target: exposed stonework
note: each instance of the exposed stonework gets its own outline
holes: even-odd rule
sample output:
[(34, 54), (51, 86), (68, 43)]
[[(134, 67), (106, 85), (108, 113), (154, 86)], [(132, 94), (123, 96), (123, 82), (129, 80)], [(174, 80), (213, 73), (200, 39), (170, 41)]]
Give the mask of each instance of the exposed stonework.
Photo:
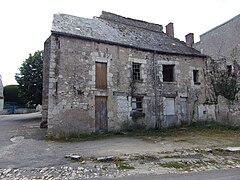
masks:
[(219, 81), (219, 76), (223, 76), (225, 74), (226, 78), (230, 76), (236, 77), (237, 85), (238, 89), (240, 86), (240, 73), (240, 41), (239, 37), (240, 29), (240, 15), (237, 16), (226, 22), (216, 27), (201, 35), (200, 36), (200, 41), (194, 45), (195, 48), (205, 54), (210, 56), (212, 58), (208, 62), (208, 67), (206, 73), (206, 78), (208, 78), (208, 82), (213, 82), (207, 84), (210, 94), (208, 94), (209, 102), (213, 104), (215, 101), (216, 107), (216, 119), (220, 122), (225, 124), (229, 124), (240, 125), (240, 118), (239, 114), (240, 112), (238, 108), (239, 104), (239, 92), (236, 96), (234, 100), (227, 99), (222, 96), (218, 96), (218, 93), (214, 92), (214, 88), (213, 85)]
[(3, 111), (4, 102), (3, 91), (3, 86), (1, 78), (1, 74), (0, 76), (0, 111)]
[[(44, 58), (44, 79), (43, 84), (44, 88), (43, 103), (43, 122), (48, 122), (49, 133), (55, 134), (61, 131), (71, 131), (94, 132), (99, 125), (96, 118), (100, 117), (100, 128), (102, 121), (102, 117), (106, 115), (107, 127), (108, 131), (117, 130), (132, 126), (132, 127), (161, 128), (179, 125), (183, 122), (188, 122), (192, 120), (198, 120), (202, 112), (201, 107), (205, 107), (206, 95), (205, 83), (206, 85), (205, 71), (207, 64), (207, 57), (192, 49), (174, 38), (169, 37), (162, 32), (157, 32), (167, 40), (158, 42), (166, 46), (168, 52), (162, 52), (162, 49), (156, 50), (146, 50), (145, 48), (128, 46), (124, 44), (114, 44), (95, 39), (83, 38), (83, 34), (79, 35), (67, 34), (67, 30), (63, 33), (60, 27), (61, 33), (56, 32), (56, 23), (55, 28), (50, 37), (45, 43)], [(104, 68), (106, 64), (106, 88), (97, 88), (97, 69), (99, 64)], [(104, 114), (104, 101), (99, 107), (97, 104), (97, 97), (107, 97), (106, 104), (107, 114)], [(145, 31), (153, 36), (158, 36), (155, 31), (148, 31), (144, 28), (137, 26), (135, 31)], [(97, 107), (101, 108), (103, 114), (97, 114)], [(151, 47), (151, 40), (145, 46)], [(127, 29), (129, 24), (124, 24), (122, 25)], [(201, 116), (202, 121), (209, 118)], [(130, 43), (131, 37), (127, 37)], [(137, 37), (133, 36), (133, 41)], [(194, 70), (196, 73), (194, 78)]]

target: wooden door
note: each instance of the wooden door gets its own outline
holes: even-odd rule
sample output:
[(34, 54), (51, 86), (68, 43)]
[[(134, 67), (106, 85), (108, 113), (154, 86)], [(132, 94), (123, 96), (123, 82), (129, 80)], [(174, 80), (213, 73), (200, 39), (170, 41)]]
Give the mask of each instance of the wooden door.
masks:
[(95, 99), (95, 130), (98, 131), (107, 131), (108, 127), (107, 110), (107, 97), (103, 96), (96, 96)]
[(95, 81), (96, 85), (96, 88), (105, 89), (107, 89), (107, 63), (102, 63), (96, 62), (96, 83)]

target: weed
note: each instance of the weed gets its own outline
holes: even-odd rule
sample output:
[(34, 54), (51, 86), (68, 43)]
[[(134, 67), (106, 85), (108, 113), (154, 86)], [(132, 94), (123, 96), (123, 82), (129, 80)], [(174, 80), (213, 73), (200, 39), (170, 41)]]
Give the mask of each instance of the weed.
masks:
[(58, 132), (55, 136), (50, 136), (46, 137), (46, 140), (51, 140), (67, 142), (79, 141), (96, 140), (111, 137), (138, 137), (148, 141), (155, 142), (161, 138), (162, 141), (165, 138), (176, 137), (175, 142), (185, 142), (189, 140), (189, 137), (200, 135), (205, 136), (214, 136), (227, 138), (228, 137), (238, 137), (240, 132), (240, 126), (235, 126), (223, 125), (216, 122), (197, 122), (189, 125), (186, 125), (179, 128), (173, 128), (157, 130), (158, 129), (146, 129), (142, 127), (138, 127), (125, 129), (127, 131), (108, 132), (104, 132), (92, 133), (88, 134), (81, 131), (72, 131), (66, 132), (62, 131)]
[(180, 162), (172, 161), (171, 162), (159, 163), (160, 166), (167, 168), (184, 169), (190, 168), (189, 167), (190, 165)]
[(165, 156), (160, 157), (162, 158), (166, 158), (164, 159), (173, 158), (180, 158), (180, 155), (167, 155)]
[(116, 166), (119, 170), (130, 169), (136, 169), (134, 167), (129, 165), (128, 163), (122, 161), (119, 161), (115, 162)]

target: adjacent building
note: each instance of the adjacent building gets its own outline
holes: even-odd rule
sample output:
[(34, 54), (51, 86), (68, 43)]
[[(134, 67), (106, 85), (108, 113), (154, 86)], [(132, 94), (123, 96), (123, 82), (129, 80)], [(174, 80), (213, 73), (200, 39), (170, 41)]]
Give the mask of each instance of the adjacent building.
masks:
[(226, 60), (227, 65), (233, 65), (233, 61), (235, 61), (240, 62), (240, 35), (239, 37), (240, 29), (240, 15), (238, 15), (226, 22), (208, 31), (201, 35), (200, 36), (200, 41), (195, 44), (194, 43), (194, 47), (202, 53), (211, 56), (212, 59), (217, 60), (222, 60), (222, 59)]
[[(194, 48), (211, 57), (212, 61), (209, 63), (209, 67), (208, 69), (210, 73), (213, 72), (220, 75), (225, 73), (228, 76), (234, 75), (237, 79), (237, 85), (236, 89), (240, 87), (240, 27), (240, 15), (237, 15), (228, 21), (206, 32), (200, 36), (200, 41), (194, 44)], [(233, 125), (240, 125), (240, 111), (239, 107), (240, 105), (239, 101), (240, 95), (238, 92), (234, 101), (230, 101), (222, 96), (218, 96), (216, 103), (216, 112), (217, 120), (221, 122)], [(215, 78), (214, 81), (218, 81)]]
[(206, 81), (204, 70), (207, 64), (207, 57), (191, 47), (193, 43), (192, 34), (187, 35), (187, 43), (174, 38), (173, 24), (169, 23), (166, 27), (166, 33), (164, 33), (162, 25), (155, 24), (128, 18), (106, 12), (102, 12), (101, 16), (89, 19), (63, 14), (55, 14), (52, 27), (51, 36), (46, 40), (44, 50), (43, 103), (43, 117), (42, 126), (48, 126), (49, 133), (55, 134), (62, 131), (75, 131), (90, 132), (118, 130), (131, 127), (136, 128), (142, 127), (147, 128), (160, 128), (180, 125), (191, 120), (206, 120), (212, 114), (206, 110), (207, 91), (205, 87)]

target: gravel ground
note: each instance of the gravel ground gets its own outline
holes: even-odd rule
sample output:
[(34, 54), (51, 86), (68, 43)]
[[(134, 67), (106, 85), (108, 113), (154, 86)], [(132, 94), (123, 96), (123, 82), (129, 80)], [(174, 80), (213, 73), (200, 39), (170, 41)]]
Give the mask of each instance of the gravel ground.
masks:
[[(0, 117), (0, 179), (55, 179), (79, 179), (103, 177), (110, 178), (140, 174), (156, 174), (181, 173), (195, 172), (216, 169), (222, 169), (240, 167), (240, 152), (228, 152), (221, 149), (228, 146), (232, 146), (236, 147), (240, 146), (239, 133), (220, 134), (200, 135), (194, 134), (186, 137), (181, 135), (166, 137), (146, 137), (142, 138), (130, 137), (111, 137), (99, 140), (68, 143), (63, 143), (43, 140), (47, 130), (39, 129), (40, 120), (35, 113), (32, 119), (30, 115), (24, 118), (16, 116), (8, 116)], [(68, 154), (79, 155), (79, 159), (64, 158)]]

